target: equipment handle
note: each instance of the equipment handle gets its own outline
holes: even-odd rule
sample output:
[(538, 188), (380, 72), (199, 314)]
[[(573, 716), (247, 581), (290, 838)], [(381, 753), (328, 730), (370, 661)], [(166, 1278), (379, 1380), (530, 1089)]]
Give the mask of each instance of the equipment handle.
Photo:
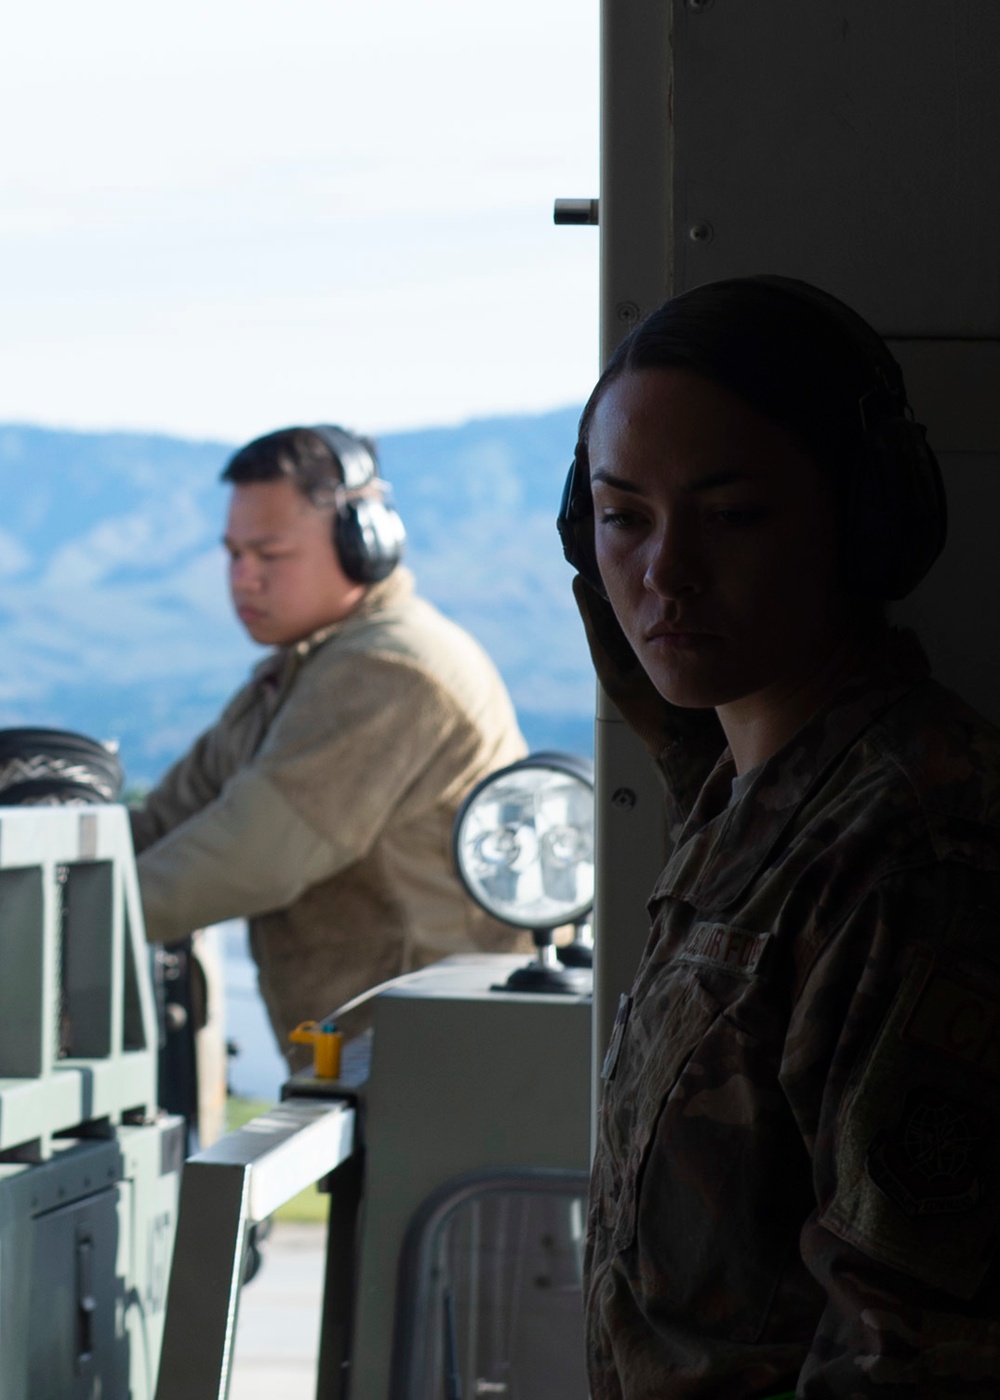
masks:
[(336, 1079), (339, 1074), (343, 1038), (331, 1020), (320, 1023), (313, 1021), (304, 1021), (288, 1035), (290, 1040), (297, 1043), (312, 1044), (314, 1053), (314, 1074), (317, 1079)]

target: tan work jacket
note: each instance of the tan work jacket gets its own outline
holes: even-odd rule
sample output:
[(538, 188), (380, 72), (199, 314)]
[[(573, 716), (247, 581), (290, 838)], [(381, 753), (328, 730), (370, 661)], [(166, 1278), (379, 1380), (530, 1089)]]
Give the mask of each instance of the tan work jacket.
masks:
[[(508, 695), (491, 661), (473, 639), (413, 593), (411, 575), (401, 569), (370, 589), (350, 617), (266, 658), (212, 726), (131, 815), (147, 934), (151, 941), (177, 941), (198, 927), (241, 916), (247, 917), (262, 991), (279, 1044), (287, 1051), (287, 1033), (301, 1020), (321, 1018), (357, 994), (390, 977), (458, 951), (523, 949), (531, 940), (482, 916), (460, 888), (451, 859), (451, 824), (460, 801), (476, 780), (523, 755), (525, 748)], [(356, 1015), (343, 1029), (358, 1030), (365, 1018)]]

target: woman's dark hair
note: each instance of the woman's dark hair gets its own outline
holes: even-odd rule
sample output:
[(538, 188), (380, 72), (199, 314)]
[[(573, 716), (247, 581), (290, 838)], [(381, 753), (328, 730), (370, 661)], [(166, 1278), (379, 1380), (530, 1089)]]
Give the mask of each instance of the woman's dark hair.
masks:
[(759, 276), (708, 283), (669, 300), (637, 326), (613, 353), (581, 415), (576, 452), (557, 522), (567, 558), (599, 592), (603, 589), (594, 554), (588, 439), (593, 416), (606, 388), (626, 372), (672, 368), (689, 369), (733, 393), (766, 418), (790, 431), (829, 478), (839, 522), (844, 583), (859, 597), (883, 600), (904, 598), (924, 576), (942, 549), (946, 536), (947, 510), (939, 468), (921, 425), (913, 421), (901, 372), (881, 337), (851, 308), (811, 284), (782, 277)]
[[(875, 391), (898, 391), (903, 406), (906, 398), (895, 364), (877, 333), (847, 306), (806, 283), (778, 277), (749, 277), (709, 283), (672, 298), (635, 328), (614, 352), (583, 410), (578, 435), (579, 460), (585, 466), (589, 426), (605, 388), (624, 373), (643, 369), (680, 368), (695, 372), (733, 392), (768, 419), (789, 429), (820, 465), (829, 468), (835, 488), (839, 477), (845, 485), (851, 474), (841, 469), (865, 452), (864, 400)], [(883, 382), (885, 376), (894, 372), (897, 383)]]

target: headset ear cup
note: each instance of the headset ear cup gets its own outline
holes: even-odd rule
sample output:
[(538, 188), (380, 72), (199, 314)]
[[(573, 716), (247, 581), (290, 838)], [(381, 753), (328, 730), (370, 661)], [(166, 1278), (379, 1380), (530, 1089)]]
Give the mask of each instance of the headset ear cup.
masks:
[(899, 600), (911, 592), (927, 573), (944, 546), (947, 530), (947, 506), (939, 465), (926, 439), (924, 426), (894, 414), (877, 420), (868, 430), (868, 459), (859, 475), (855, 500), (852, 505), (847, 573), (851, 588), (859, 595), (889, 601)]
[(564, 488), (557, 521), (557, 528), (563, 548), (564, 556), (590, 586), (603, 597), (607, 597), (597, 564), (595, 543), (593, 502), (586, 465), (580, 463), (578, 454), (571, 465)]
[(892, 419), (886, 426), (894, 459), (897, 465), (894, 477), (900, 496), (899, 518), (905, 521), (899, 571), (895, 582), (899, 591), (888, 595), (895, 598), (906, 596), (923, 579), (943, 550), (947, 536), (947, 502), (942, 475), (938, 461), (926, 438), (926, 430), (921, 424), (905, 419)]
[(392, 572), (401, 560), (405, 543), (405, 532), (401, 518), (393, 507), (376, 496), (352, 499), (336, 511), (334, 518), (334, 544), (343, 572), (354, 582), (368, 584), (382, 581)]
[(352, 581), (365, 584), (379, 582), (388, 576), (402, 559), (405, 543), (405, 531), (402, 520), (392, 504), (391, 487), (379, 478), (373, 443), (358, 437), (333, 424), (319, 424), (308, 429), (326, 446), (338, 470), (341, 486), (334, 498), (333, 544), (343, 571)]
[(767, 275), (750, 279), (819, 312), (867, 367), (871, 388), (859, 401), (867, 447), (852, 485), (844, 531), (845, 578), (856, 595), (888, 601), (902, 599), (919, 584), (943, 548), (947, 532), (947, 507), (941, 472), (922, 425), (912, 420), (902, 371), (883, 339), (859, 314), (822, 289), (791, 279)]
[(603, 597), (608, 597), (597, 563), (592, 503), (591, 508), (587, 515), (579, 519), (575, 527), (576, 545), (576, 565), (579, 572), (586, 582)]

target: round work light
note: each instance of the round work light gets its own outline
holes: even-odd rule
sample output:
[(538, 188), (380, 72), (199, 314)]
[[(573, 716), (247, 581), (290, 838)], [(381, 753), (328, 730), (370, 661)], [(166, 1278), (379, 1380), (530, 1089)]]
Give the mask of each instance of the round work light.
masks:
[(560, 925), (579, 924), (591, 910), (594, 893), (594, 812), (592, 764), (579, 756), (542, 751), (489, 775), (468, 794), (456, 817), (454, 828), (455, 864), (463, 884), (476, 903), (501, 922), (532, 930), (539, 951), (536, 965), (523, 971), (535, 973), (536, 987), (517, 986), (518, 972), (508, 985), (515, 990), (582, 991), (581, 975), (560, 972), (552, 942), (552, 930)]

